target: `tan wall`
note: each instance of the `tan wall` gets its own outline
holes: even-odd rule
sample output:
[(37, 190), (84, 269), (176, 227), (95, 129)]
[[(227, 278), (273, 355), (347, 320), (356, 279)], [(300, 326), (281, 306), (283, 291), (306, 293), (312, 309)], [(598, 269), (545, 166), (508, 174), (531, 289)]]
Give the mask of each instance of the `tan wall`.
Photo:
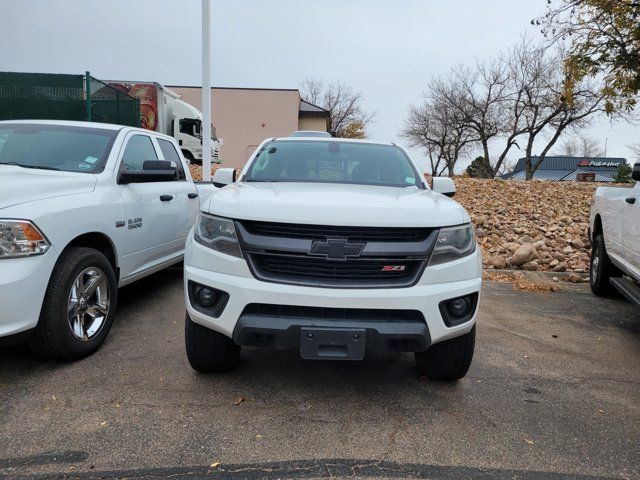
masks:
[(321, 131), (327, 131), (327, 121), (325, 118), (309, 117), (303, 117), (299, 118), (298, 125), (298, 130)]
[[(288, 136), (294, 131), (299, 129), (298, 122), (300, 97), (297, 90), (238, 89), (228, 88), (212, 88), (212, 122), (216, 129), (218, 138), (223, 139), (224, 143), (220, 151), (224, 167), (241, 168), (255, 148), (266, 138), (271, 137)], [(201, 87), (179, 87), (169, 86), (172, 90), (181, 95), (183, 100), (201, 110)]]

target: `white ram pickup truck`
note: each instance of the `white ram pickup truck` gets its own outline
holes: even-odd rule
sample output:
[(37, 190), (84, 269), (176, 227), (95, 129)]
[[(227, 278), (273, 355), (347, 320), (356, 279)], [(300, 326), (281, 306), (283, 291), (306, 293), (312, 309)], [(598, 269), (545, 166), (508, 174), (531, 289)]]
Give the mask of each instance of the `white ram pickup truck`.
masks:
[(592, 244), (590, 283), (592, 291), (598, 296), (611, 296), (616, 290), (640, 307), (640, 162), (633, 166), (632, 178), (637, 182), (632, 189), (619, 187), (601, 187), (596, 190), (592, 204), (590, 215), (590, 236)]
[(464, 377), (474, 356), (475, 326), (482, 276), (481, 259), (470, 218), (464, 208), (448, 197), (456, 191), (452, 179), (435, 177), (430, 190), (420, 170), (404, 149), (396, 145), (342, 139), (297, 137), (268, 139), (260, 145), (235, 182), (233, 170), (221, 169), (214, 174), (214, 182), (228, 185), (212, 194), (188, 239), (185, 252), (186, 352), (191, 366), (200, 372), (230, 371), (238, 361), (241, 346), (260, 346), (281, 349), (298, 349), (304, 359), (360, 360), (367, 351), (414, 352), (418, 370), (431, 379), (454, 380)]
[(52, 121), (0, 121), (0, 341), (6, 344), (27, 339), (32, 351), (42, 357), (70, 360), (88, 355), (96, 350), (105, 339), (113, 322), (117, 301), (117, 288), (182, 260), (186, 238), (200, 211), (199, 197), (204, 199), (216, 189), (212, 185), (195, 187), (175, 139), (168, 136), (142, 129), (95, 123)]

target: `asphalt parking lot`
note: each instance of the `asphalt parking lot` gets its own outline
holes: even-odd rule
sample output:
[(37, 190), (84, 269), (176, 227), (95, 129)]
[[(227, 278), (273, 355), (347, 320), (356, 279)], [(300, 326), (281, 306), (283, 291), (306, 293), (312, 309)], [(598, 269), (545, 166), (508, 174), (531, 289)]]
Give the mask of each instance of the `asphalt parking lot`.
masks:
[(42, 363), (31, 358), (24, 347), (0, 349), (0, 477), (73, 478), (317, 478), (354, 476), (359, 478), (532, 479), (640, 479), (640, 315), (622, 299), (602, 300), (592, 296), (586, 285), (567, 286), (565, 291), (547, 294), (517, 292), (509, 284), (486, 283), (479, 320), (476, 355), (468, 377), (456, 384), (433, 383), (417, 376), (411, 355), (382, 355), (354, 363), (301, 361), (297, 353), (244, 349), (240, 367), (230, 375), (200, 375), (190, 369), (184, 353), (181, 272), (168, 270), (123, 289), (115, 325), (104, 347), (93, 357), (71, 364)]

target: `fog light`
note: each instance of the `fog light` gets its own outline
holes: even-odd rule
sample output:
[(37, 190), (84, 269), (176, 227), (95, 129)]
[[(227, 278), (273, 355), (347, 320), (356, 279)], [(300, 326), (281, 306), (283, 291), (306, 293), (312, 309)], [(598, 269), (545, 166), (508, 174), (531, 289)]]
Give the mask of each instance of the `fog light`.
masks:
[(465, 297), (466, 298), (459, 298), (451, 301), (447, 303), (447, 308), (450, 314), (455, 317), (462, 317), (468, 314), (470, 306), (469, 300)]
[(197, 295), (197, 299), (199, 303), (203, 306), (210, 306), (214, 305), (217, 299), (217, 295), (215, 291), (205, 287), (203, 287), (198, 290)]

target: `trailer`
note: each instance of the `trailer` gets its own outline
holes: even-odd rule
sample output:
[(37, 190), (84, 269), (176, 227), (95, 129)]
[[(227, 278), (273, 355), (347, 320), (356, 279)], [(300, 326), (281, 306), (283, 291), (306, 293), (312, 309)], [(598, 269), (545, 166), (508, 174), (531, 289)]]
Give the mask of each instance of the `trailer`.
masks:
[[(140, 101), (140, 111), (141, 127), (147, 129), (172, 136), (177, 140), (186, 159), (191, 163), (202, 164), (202, 113), (196, 108), (180, 99), (180, 95), (168, 88), (156, 82), (118, 81), (106, 81), (108, 86), (115, 88)], [(212, 128), (212, 163), (221, 163), (218, 153), (221, 141), (217, 139), (213, 125)]]

